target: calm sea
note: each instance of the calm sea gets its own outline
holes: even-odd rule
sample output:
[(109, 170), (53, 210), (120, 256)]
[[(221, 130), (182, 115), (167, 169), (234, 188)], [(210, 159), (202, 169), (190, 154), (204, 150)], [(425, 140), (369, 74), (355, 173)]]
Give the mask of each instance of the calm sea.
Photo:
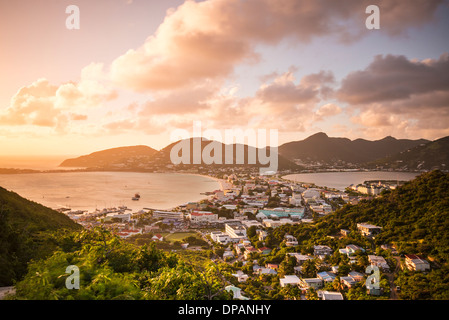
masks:
[[(139, 210), (144, 208), (167, 209), (172, 208), (190, 201), (196, 201), (206, 198), (202, 193), (219, 189), (219, 184), (215, 179), (197, 175), (169, 173), (143, 173), (121, 172), (73, 172), (69, 173), (44, 173), (22, 174), (0, 174), (0, 186), (4, 188), (17, 193), (23, 197), (55, 209), (67, 206), (73, 210), (93, 210), (120, 206), (124, 205), (133, 210)], [(138, 192), (141, 196), (140, 201), (133, 201), (132, 197)]]
[(399, 172), (391, 172), (374, 171), (370, 172), (327, 172), (317, 173), (295, 174), (287, 175), (282, 178), (297, 182), (312, 183), (321, 187), (325, 187), (334, 188), (339, 190), (343, 190), (352, 184), (359, 184), (369, 180), (391, 180), (408, 181), (414, 179), (419, 173)]
[(74, 168), (68, 168), (58, 167), (65, 159), (75, 157), (73, 156), (12, 156), (8, 156), (0, 155), (0, 168), (13, 168), (22, 169), (45, 170), (70, 170)]

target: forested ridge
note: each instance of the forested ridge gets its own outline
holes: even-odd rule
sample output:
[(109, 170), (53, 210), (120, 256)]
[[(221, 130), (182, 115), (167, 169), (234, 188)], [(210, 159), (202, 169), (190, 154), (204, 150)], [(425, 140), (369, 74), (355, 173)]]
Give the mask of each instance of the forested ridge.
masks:
[(82, 227), (74, 222), (67, 216), (37, 203), (23, 198), (17, 194), (0, 187), (0, 286), (12, 285), (13, 281), (18, 280), (26, 273), (27, 267), (27, 263), (32, 259), (37, 259), (42, 258), (52, 253), (54, 247), (50, 240), (52, 232), (59, 229), (80, 230)]

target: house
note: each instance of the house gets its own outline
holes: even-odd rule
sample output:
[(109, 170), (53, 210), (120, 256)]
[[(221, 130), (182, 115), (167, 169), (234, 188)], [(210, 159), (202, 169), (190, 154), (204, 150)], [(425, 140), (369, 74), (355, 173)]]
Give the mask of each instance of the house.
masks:
[(345, 286), (349, 288), (353, 287), (357, 282), (351, 276), (348, 276), (344, 277), (340, 277), (340, 282)]
[(317, 245), (313, 247), (314, 249), (314, 255), (317, 256), (322, 256), (320, 255), (326, 256), (332, 254), (333, 250), (328, 246), (322, 245)]
[(312, 259), (314, 259), (312, 257), (308, 255), (304, 255), (297, 253), (287, 253), (290, 255), (296, 258), (297, 263), (298, 265), (302, 265), (305, 261)]
[(318, 278), (325, 282), (333, 282), (335, 280), (336, 276), (334, 273), (328, 271), (324, 271), (322, 272), (318, 272), (317, 275)]
[(257, 249), (253, 248), (255, 247), (249, 246), (247, 247), (245, 247), (244, 257), (246, 261), (247, 260), (249, 259), (251, 254), (257, 252)]
[(371, 264), (376, 266), (381, 269), (385, 272), (389, 272), (389, 266), (385, 259), (381, 256), (372, 255), (368, 255), (368, 260)]
[(279, 264), (277, 264), (267, 263), (265, 266), (265, 267), (273, 270), (277, 270), (279, 268)]
[(297, 275), (286, 275), (285, 277), (280, 279), (280, 283), (281, 287), (285, 287), (287, 285), (299, 285), (301, 281), (300, 280)]
[(263, 255), (267, 255), (270, 254), (272, 250), (270, 248), (266, 247), (262, 247), (257, 250)]
[(372, 237), (376, 235), (380, 232), (382, 228), (381, 227), (370, 224), (364, 223), (358, 223), (357, 226), (358, 230), (365, 236)]
[(261, 267), (257, 265), (253, 266), (253, 271), (258, 274), (261, 275), (265, 274), (270, 275), (276, 275), (277, 273), (277, 271), (273, 269), (262, 267)]
[(294, 246), (298, 245), (298, 241), (297, 240), (294, 236), (290, 235), (286, 235), (284, 236), (285, 240), (285, 245), (288, 247)]
[(369, 288), (368, 287), (367, 292), (369, 295), (379, 296), (383, 294), (383, 288)]
[(151, 239), (151, 240), (156, 241), (163, 241), (164, 239), (162, 235), (158, 234), (154, 235)]
[(234, 253), (230, 250), (226, 250), (223, 254), (223, 259), (225, 260), (229, 258), (230, 259), (234, 258)]
[(306, 289), (312, 288), (316, 290), (322, 288), (323, 286), (323, 280), (319, 278), (301, 278), (300, 280), (300, 284), (299, 284), (301, 288)]
[(405, 255), (405, 260), (406, 266), (409, 270), (416, 271), (426, 271), (430, 270), (430, 265), (428, 261), (417, 255), (409, 254), (411, 255)]
[(233, 276), (237, 278), (238, 282), (244, 282), (248, 279), (248, 275), (244, 273), (240, 270), (238, 270), (236, 274), (232, 274)]
[(323, 300), (344, 300), (343, 296), (340, 292), (328, 291), (318, 290), (317, 293), (318, 297), (322, 299)]
[(340, 234), (343, 236), (348, 236), (350, 232), (350, 230), (346, 229), (340, 229)]
[(249, 298), (243, 296), (240, 288), (230, 285), (226, 287), (225, 286), (225, 290), (233, 293), (233, 299), (245, 300), (249, 300)]
[(302, 266), (294, 266), (294, 273), (298, 275), (301, 275), (302, 273)]
[(258, 240), (260, 241), (264, 241), (265, 240), (267, 236), (267, 232), (263, 230), (258, 230), (257, 232), (258, 236)]
[(364, 274), (356, 271), (353, 271), (349, 272), (348, 276), (354, 279), (354, 281), (359, 282), (363, 280), (364, 278)]
[(365, 252), (365, 249), (362, 248), (358, 246), (353, 244), (349, 244), (343, 249), (339, 249), (339, 252), (342, 254), (346, 254), (348, 257), (353, 256), (354, 256), (357, 251)]

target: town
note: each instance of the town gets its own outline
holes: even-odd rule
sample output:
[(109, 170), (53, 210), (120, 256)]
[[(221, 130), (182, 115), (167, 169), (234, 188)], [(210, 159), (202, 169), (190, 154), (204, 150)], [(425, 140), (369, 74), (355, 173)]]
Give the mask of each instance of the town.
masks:
[[(368, 299), (397, 299), (401, 288), (394, 283), (394, 275), (401, 270), (424, 272), (430, 270), (430, 263), (421, 256), (400, 254), (392, 244), (386, 243), (379, 246), (374, 245), (373, 239), (382, 232), (382, 226), (376, 226), (367, 221), (355, 224), (354, 229), (341, 229), (331, 236), (310, 237), (308, 246), (301, 245), (297, 238), (288, 231), (299, 225), (314, 225), (318, 218), (331, 214), (340, 207), (376, 197), (384, 190), (394, 189), (396, 185), (391, 181), (370, 181), (358, 186), (350, 186), (344, 191), (286, 180), (279, 175), (260, 175), (258, 170), (249, 168), (239, 170), (234, 168), (231, 172), (221, 169), (206, 173), (220, 182), (221, 188), (206, 193), (203, 201), (186, 203), (171, 210), (159, 210), (155, 208), (146, 208), (134, 213), (124, 206), (88, 212), (78, 211), (73, 212), (66, 209), (65, 213), (87, 229), (99, 226), (109, 229), (122, 238), (138, 244), (155, 242), (158, 248), (170, 251), (206, 254), (208, 258), (227, 264), (233, 272), (227, 290), (232, 291), (235, 299), (307, 299), (340, 300), (359, 298)], [(376, 286), (367, 286), (367, 279), (374, 276), (366, 272), (368, 266), (375, 266), (380, 273)]]

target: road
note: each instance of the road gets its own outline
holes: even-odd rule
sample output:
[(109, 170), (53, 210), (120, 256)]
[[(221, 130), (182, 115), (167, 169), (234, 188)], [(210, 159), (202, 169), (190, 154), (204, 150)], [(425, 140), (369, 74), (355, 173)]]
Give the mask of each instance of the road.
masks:
[(12, 293), (10, 294), (14, 294), (15, 292), (15, 291), (14, 287), (10, 286), (8, 287), (0, 287), (0, 300), (3, 300), (7, 294)]
[(394, 283), (394, 275), (399, 271), (401, 263), (400, 258), (399, 256), (394, 256), (396, 263), (395, 270), (391, 273), (387, 273), (385, 274), (388, 278), (390, 285), (390, 299), (393, 300), (398, 300), (399, 298), (398, 293), (396, 289), (396, 285)]

